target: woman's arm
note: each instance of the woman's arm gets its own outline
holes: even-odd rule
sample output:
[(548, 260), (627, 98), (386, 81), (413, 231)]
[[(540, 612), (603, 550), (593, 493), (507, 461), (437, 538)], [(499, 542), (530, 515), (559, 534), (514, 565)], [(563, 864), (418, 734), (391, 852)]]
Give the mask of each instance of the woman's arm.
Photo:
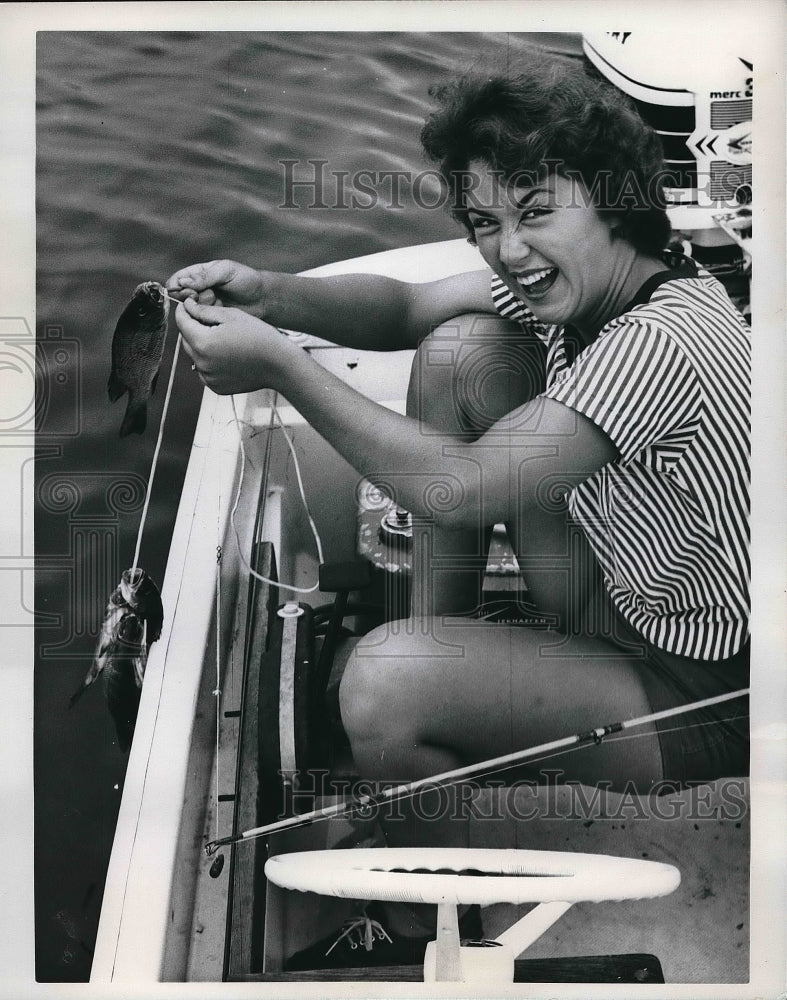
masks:
[(168, 280), (167, 287), (176, 294), (195, 294), (199, 303), (235, 305), (273, 325), (310, 334), (343, 346), (367, 350), (385, 351), (413, 348), (441, 322), (467, 312), (493, 312), (490, 288), (490, 271), (485, 269), (426, 283), (408, 283), (377, 275), (361, 274), (321, 277), (298, 276), (268, 271), (258, 271), (232, 261), (223, 260), (194, 265), (177, 272)]
[(206, 385), (221, 395), (268, 387), (276, 389), (360, 473), (394, 494), (396, 501), (416, 515), (434, 519), (441, 526), (452, 529), (515, 521), (542, 502), (541, 490), (557, 476), (567, 491), (617, 456), (616, 448), (595, 424), (562, 403), (541, 396), (520, 407), (492, 427), (472, 444), (438, 431), (430, 432), (414, 419), (393, 412), (367, 399), (323, 368), (309, 354), (273, 328), (237, 310), (208, 307), (190, 301), (178, 307), (176, 318), (188, 350)]

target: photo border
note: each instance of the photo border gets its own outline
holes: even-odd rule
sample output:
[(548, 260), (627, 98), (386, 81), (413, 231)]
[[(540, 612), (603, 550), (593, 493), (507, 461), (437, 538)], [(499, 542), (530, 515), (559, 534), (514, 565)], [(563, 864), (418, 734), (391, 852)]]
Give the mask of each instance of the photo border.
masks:
[[(1, 110), (4, 149), (0, 163), (3, 198), (2, 272), (5, 316), (20, 317), (35, 330), (35, 32), (39, 30), (219, 30), (573, 31), (622, 26), (715, 25), (753, 35), (755, 51), (755, 130), (758, 137), (755, 146), (754, 219), (756, 246), (768, 248), (756, 260), (752, 292), (754, 343), (752, 547), (753, 579), (752, 656), (752, 717), (751, 982), (747, 984), (647, 987), (647, 996), (721, 999), (778, 996), (785, 990), (785, 845), (787, 841), (785, 763), (785, 640), (783, 596), (785, 591), (785, 368), (784, 97), (785, 7), (777, 0), (671, 2), (654, 0), (637, 3), (523, 2), (379, 2), (375, 4), (325, 1), (320, 3), (60, 4), (10, 3), (1, 6), (0, 63), (5, 89)], [(4, 925), (0, 937), (0, 997), (133, 997), (133, 991), (80, 984), (36, 984), (33, 978), (32, 695), (33, 626), (4, 628), (3, 766), (1, 782), (5, 821), (2, 825)], [(328, 996), (438, 995), (406, 983), (393, 989), (383, 984), (234, 984), (147, 985), (139, 995), (147, 1000), (157, 997)], [(23, 585), (3, 587), (3, 599), (19, 601), (20, 616), (32, 616), (32, 492), (21, 503), (4, 503), (0, 532), (0, 568), (6, 584), (17, 571)], [(630, 996), (609, 986), (521, 986), (504, 991), (509, 996)], [(31, 441), (0, 438), (0, 473), (6, 486), (21, 447), (32, 453)], [(455, 987), (439, 995), (473, 995)]]

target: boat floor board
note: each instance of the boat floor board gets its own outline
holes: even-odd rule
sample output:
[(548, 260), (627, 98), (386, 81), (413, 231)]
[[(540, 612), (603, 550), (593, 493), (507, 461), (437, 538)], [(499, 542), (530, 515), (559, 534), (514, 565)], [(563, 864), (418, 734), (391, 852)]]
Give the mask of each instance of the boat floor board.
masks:
[[(556, 959), (515, 960), (514, 983), (631, 983), (644, 984), (664, 982), (660, 962), (655, 956), (646, 954), (627, 954), (621, 955), (571, 957)], [(389, 966), (314, 970), (289, 973), (283, 972), (244, 976), (238, 981), (253, 982), (358, 981), (393, 982), (402, 981), (423, 982), (423, 966)]]

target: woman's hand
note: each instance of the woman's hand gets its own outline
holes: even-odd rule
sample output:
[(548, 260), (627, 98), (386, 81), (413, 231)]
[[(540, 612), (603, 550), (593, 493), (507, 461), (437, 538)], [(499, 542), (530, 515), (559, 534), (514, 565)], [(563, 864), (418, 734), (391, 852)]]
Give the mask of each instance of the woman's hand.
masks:
[(239, 309), (202, 304), (189, 297), (177, 307), (175, 319), (184, 341), (184, 346), (204, 384), (219, 395), (247, 392), (263, 388), (280, 388), (288, 364), (292, 364), (304, 352), (275, 328)]
[(176, 296), (186, 296), (206, 305), (236, 305), (256, 315), (263, 316), (265, 289), (262, 273), (245, 265), (229, 260), (217, 260), (193, 265), (175, 272), (166, 282), (167, 291)]

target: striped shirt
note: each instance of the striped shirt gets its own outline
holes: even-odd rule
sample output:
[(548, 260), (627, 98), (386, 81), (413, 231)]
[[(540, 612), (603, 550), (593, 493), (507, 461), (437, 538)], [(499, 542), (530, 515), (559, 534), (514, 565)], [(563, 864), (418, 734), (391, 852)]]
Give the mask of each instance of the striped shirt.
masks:
[(650, 278), (624, 312), (605, 325), (594, 342), (568, 363), (563, 328), (542, 324), (496, 275), (492, 281), (493, 302), (501, 315), (524, 323), (547, 343), (546, 395), (581, 413), (605, 431), (620, 455), (568, 494), (569, 513), (586, 534), (602, 568), (610, 596), (623, 617), (654, 646), (698, 660), (723, 660), (738, 651), (748, 635), (750, 331), (719, 282), (686, 258), (671, 254), (668, 263), (675, 268)]

